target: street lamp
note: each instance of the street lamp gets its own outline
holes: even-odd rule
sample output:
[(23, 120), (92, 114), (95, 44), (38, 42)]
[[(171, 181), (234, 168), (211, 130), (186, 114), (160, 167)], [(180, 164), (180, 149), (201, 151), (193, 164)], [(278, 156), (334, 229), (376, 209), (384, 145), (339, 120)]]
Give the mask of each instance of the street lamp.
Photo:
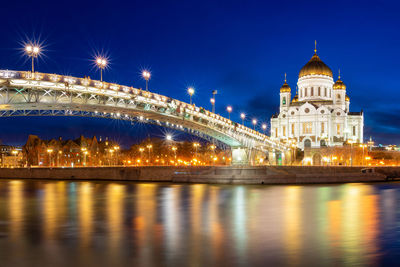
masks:
[(229, 115), (229, 121), (230, 119), (230, 115), (232, 111), (232, 107), (231, 106), (227, 106), (227, 110)]
[(200, 147), (200, 144), (198, 143), (193, 143), (193, 147), (195, 148), (195, 158), (197, 158), (197, 155), (198, 147)]
[(352, 139), (349, 139), (347, 142), (351, 145), (350, 154), (350, 166), (351, 166), (353, 165), (352, 152), (353, 145), (356, 141)]
[(13, 150), (12, 153), (14, 156), (14, 165), (16, 168), (17, 164), (17, 157), (18, 151), (17, 150)]
[(362, 165), (364, 165), (364, 149), (369, 145), (365, 144), (360, 144), (360, 147), (362, 147)]
[(263, 123), (265, 124), (262, 124), (262, 128), (265, 136), (266, 133), (267, 125), (268, 124)]
[(190, 96), (190, 105), (192, 105), (192, 97), (195, 92), (194, 88), (193, 87), (189, 87), (187, 91), (188, 91), (188, 93)]
[(178, 147), (174, 146), (170, 149), (172, 149), (174, 153), (174, 158), (176, 162), (176, 154), (177, 148)]
[(150, 144), (146, 146), (149, 152), (149, 165), (151, 161), (151, 156), (150, 152), (153, 146)]
[(253, 119), (252, 121), (253, 125), (253, 129), (255, 130), (255, 126), (257, 125), (257, 119)]
[(242, 120), (242, 125), (244, 125), (244, 121), (246, 116), (244, 113), (241, 113), (240, 116)]
[(32, 43), (30, 43), (25, 46), (25, 52), (30, 58), (31, 56), (32, 64), (32, 73), (34, 73), (34, 59), (38, 57), (40, 55), (41, 49), (39, 46)]
[(210, 101), (212, 105), (212, 112), (215, 113), (215, 96), (218, 92), (217, 90), (213, 90), (212, 93), (213, 96)]
[(106, 68), (108, 63), (106, 58), (100, 56), (95, 59), (95, 61), (97, 66), (100, 70), (101, 78), (101, 82), (103, 81), (103, 77), (102, 73), (105, 68)]
[[(141, 148), (140, 146), (139, 151), (141, 155), (141, 159), (143, 160), (143, 153), (145, 149), (142, 147)], [(140, 162), (140, 161), (139, 160), (139, 162)]]
[(150, 72), (145, 70), (142, 72), (142, 77), (145, 79), (146, 83), (146, 91), (148, 91), (148, 83), (151, 76)]
[(53, 149), (49, 148), (50, 149), (47, 149), (48, 154), (49, 152), (49, 166), (51, 166), (52, 165), (51, 154), (53, 151)]
[(210, 102), (212, 106), (212, 112), (215, 113), (215, 100), (216, 99), (212, 98), (211, 97)]

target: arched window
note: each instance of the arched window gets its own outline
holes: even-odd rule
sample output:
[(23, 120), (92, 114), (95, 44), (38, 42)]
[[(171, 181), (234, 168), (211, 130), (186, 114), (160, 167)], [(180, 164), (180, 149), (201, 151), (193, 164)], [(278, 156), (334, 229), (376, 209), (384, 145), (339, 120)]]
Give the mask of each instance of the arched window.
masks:
[(305, 92), (305, 95), (303, 96), (307, 97), (308, 93), (307, 95), (308, 89), (309, 88), (304, 88)]
[(283, 97), (282, 102), (283, 105), (287, 104), (286, 103), (286, 97)]
[(327, 97), (327, 88), (325, 86), (324, 91), (324, 96)]
[(318, 96), (321, 96), (321, 87), (318, 87)]
[(314, 96), (314, 87), (311, 87), (311, 95), (309, 96)]
[(308, 139), (307, 138), (304, 142), (304, 147), (307, 148), (311, 147), (311, 141)]
[(337, 99), (340, 100), (340, 94), (337, 94)]

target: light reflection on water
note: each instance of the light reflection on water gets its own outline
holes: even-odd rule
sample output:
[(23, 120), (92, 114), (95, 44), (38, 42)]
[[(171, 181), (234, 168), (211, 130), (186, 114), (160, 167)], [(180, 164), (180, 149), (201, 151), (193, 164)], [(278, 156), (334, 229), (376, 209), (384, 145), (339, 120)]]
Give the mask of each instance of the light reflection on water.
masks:
[(0, 180), (0, 266), (127, 266), (266, 266), (330, 265), (341, 266), (395, 264), (399, 252), (399, 233), (400, 217), (397, 211), (397, 201), (400, 196), (400, 183), (380, 184), (359, 184), (300, 186), (243, 186), (192, 184), (194, 185), (171, 184), (93, 182)]

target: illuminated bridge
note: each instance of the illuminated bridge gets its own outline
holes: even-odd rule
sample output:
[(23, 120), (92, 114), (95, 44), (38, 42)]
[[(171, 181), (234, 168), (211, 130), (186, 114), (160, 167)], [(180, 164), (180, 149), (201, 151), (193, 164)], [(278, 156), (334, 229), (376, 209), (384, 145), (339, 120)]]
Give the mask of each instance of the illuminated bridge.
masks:
[(211, 140), (221, 147), (232, 148), (232, 164), (244, 165), (254, 163), (255, 155), (260, 154), (268, 155), (269, 163), (274, 165), (278, 162), (289, 163), (291, 155), (290, 147), (276, 141), (261, 133), (199, 107), (155, 93), (121, 85), (82, 78), (52, 74), (26, 72), (21, 71), (0, 70), (0, 117), (17, 116), (79, 116), (108, 118), (153, 124), (187, 132), (207, 140)]

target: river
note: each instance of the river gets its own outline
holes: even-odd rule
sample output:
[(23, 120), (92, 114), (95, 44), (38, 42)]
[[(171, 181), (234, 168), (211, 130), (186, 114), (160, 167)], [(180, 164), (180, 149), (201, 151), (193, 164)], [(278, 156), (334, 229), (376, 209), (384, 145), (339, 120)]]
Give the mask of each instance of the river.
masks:
[(14, 180), (0, 180), (0, 266), (224, 266), (355, 266), (395, 264), (400, 253), (400, 216), (399, 211), (400, 183), (317, 185), (294, 186), (224, 185), (78, 181)]

